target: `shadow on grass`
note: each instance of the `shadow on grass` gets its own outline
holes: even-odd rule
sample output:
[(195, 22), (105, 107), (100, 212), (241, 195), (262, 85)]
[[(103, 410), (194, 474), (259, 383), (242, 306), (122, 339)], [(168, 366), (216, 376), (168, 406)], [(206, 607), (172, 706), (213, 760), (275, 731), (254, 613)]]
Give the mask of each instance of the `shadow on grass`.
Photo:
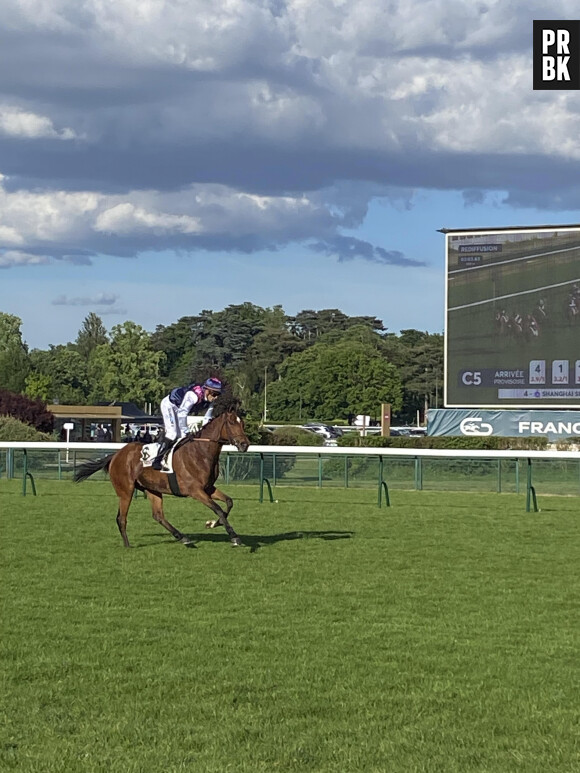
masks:
[[(295, 531), (278, 534), (262, 535), (240, 535), (244, 547), (250, 548), (250, 552), (255, 552), (260, 548), (275, 544), (279, 542), (292, 541), (300, 539), (320, 539), (328, 541), (352, 538), (356, 533), (352, 531)], [(194, 548), (200, 543), (229, 543), (229, 536), (223, 532), (208, 531), (199, 533), (182, 535), (191, 542), (182, 544), (189, 548)], [(141, 537), (155, 539), (159, 542), (176, 542), (172, 537), (159, 539), (160, 535), (156, 533), (142, 534)], [(149, 547), (151, 543), (137, 545), (133, 547)]]

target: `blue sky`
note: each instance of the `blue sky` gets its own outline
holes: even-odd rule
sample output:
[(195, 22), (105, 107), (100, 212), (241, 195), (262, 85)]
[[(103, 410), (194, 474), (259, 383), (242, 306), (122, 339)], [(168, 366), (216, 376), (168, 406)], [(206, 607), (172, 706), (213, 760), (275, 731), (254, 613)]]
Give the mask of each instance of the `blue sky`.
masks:
[(411, 327), (441, 333), (444, 325), (444, 238), (436, 229), (578, 223), (580, 216), (580, 91), (532, 91), (532, 18), (574, 19), (578, 5), (567, 1), (545, 2), (445, 0), (343, 0), (233, 0), (209, 4), (200, 0), (118, 0), (113, 5), (91, 0), (5, 0), (0, 12), (0, 310), (21, 317), (24, 341), (39, 349), (73, 340), (88, 312), (100, 314), (107, 329), (130, 318), (151, 331), (187, 315), (249, 301), (265, 307), (281, 304), (287, 313), (330, 307), (379, 317), (391, 332)]

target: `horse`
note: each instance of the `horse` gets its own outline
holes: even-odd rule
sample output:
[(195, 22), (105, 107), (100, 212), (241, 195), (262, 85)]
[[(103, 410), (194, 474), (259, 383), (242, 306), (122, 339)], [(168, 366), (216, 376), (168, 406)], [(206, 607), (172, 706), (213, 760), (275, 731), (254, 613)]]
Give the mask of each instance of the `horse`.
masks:
[[(206, 522), (206, 528), (214, 528), (218, 525), (224, 526), (233, 546), (239, 546), (243, 543), (227, 519), (233, 505), (233, 500), (214, 485), (219, 473), (219, 457), (223, 444), (233, 444), (240, 452), (247, 452), (250, 442), (245, 432), (243, 419), (239, 415), (239, 401), (225, 395), (215, 400), (213, 418), (197, 432), (188, 434), (176, 444), (173, 456), (173, 468), (178, 486), (178, 495), (197, 499), (213, 511), (217, 518)], [(145, 493), (152, 507), (152, 517), (173, 535), (176, 540), (187, 543), (188, 539), (165, 518), (163, 510), (163, 494), (175, 494), (170, 484), (169, 474), (143, 465), (141, 458), (143, 444), (129, 443), (115, 453), (103, 458), (86, 462), (74, 472), (74, 482), (81, 482), (99, 470), (106, 470), (119, 499), (117, 523), (125, 547), (130, 547), (126, 529), (128, 511), (136, 488)], [(223, 501), (226, 506), (224, 511), (215, 500)]]

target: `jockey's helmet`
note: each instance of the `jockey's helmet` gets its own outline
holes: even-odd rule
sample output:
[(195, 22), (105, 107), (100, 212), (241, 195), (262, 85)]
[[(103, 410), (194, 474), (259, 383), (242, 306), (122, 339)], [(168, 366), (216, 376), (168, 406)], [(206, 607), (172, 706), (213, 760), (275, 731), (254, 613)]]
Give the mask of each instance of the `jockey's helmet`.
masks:
[(215, 378), (208, 378), (202, 385), (204, 389), (207, 389), (217, 394), (221, 394), (222, 390), (222, 383), (219, 379)]

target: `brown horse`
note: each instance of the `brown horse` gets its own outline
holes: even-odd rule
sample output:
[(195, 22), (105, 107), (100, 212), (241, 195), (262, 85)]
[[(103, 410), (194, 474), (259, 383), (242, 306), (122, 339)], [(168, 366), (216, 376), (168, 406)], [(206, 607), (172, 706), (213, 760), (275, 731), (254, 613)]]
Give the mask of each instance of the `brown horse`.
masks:
[[(239, 451), (246, 452), (249, 446), (249, 440), (245, 433), (244, 424), (238, 413), (239, 402), (224, 396), (215, 401), (212, 419), (197, 433), (188, 435), (176, 444), (173, 459), (173, 468), (181, 495), (199, 500), (215, 513), (217, 520), (206, 522), (206, 527), (213, 528), (219, 524), (224, 526), (234, 547), (243, 543), (227, 520), (234, 501), (214, 485), (219, 473), (219, 458), (222, 446), (226, 444), (234, 445)], [(74, 482), (81, 482), (99, 470), (107, 471), (119, 499), (117, 522), (125, 547), (131, 547), (126, 532), (127, 515), (135, 489), (144, 491), (152, 506), (152, 516), (178, 540), (188, 543), (187, 538), (166, 520), (163, 511), (163, 494), (173, 494), (168, 474), (142, 465), (141, 459), (142, 443), (129, 443), (112, 455), (83, 464), (74, 474)], [(225, 512), (214, 500), (225, 502)]]

